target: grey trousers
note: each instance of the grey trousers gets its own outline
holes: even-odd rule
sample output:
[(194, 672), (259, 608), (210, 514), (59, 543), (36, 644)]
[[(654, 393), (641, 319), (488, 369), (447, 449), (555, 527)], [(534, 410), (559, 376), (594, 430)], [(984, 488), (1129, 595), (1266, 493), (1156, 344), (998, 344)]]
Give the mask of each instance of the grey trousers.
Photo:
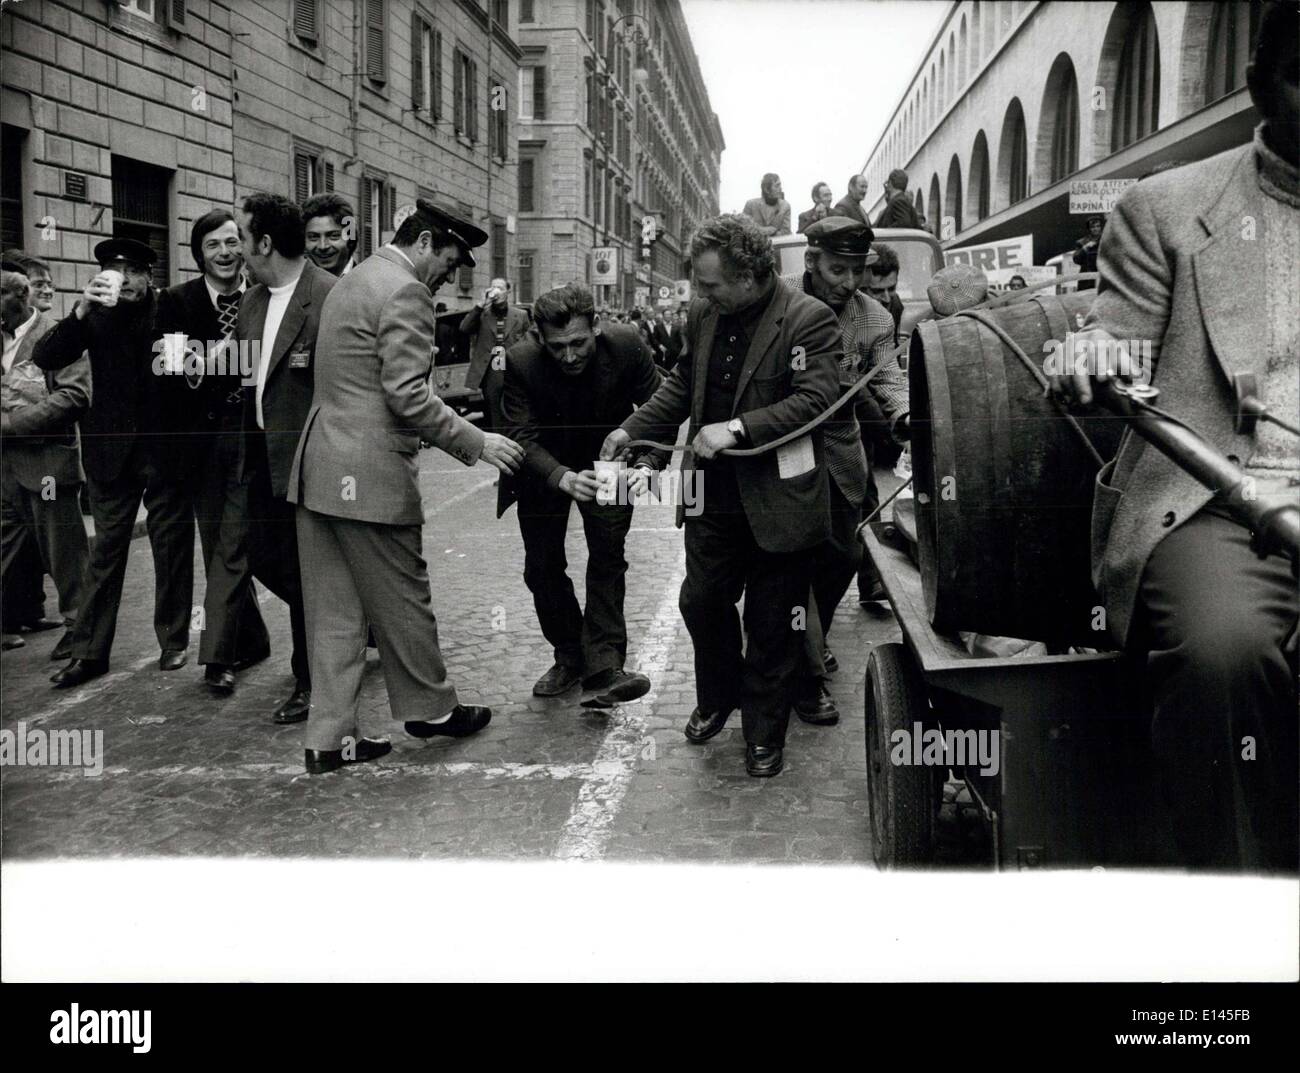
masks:
[(402, 721), (437, 719), (458, 705), (456, 690), (447, 680), (432, 609), (428, 571), (421, 552), (421, 527), (378, 524), (327, 516), (299, 506), (296, 515), (299, 558), (301, 563), (307, 647), (312, 683), (312, 705), (304, 740), (305, 748), (334, 751), (344, 747), (344, 737), (358, 738), (358, 709), (369, 621), (377, 641), (393, 720)]

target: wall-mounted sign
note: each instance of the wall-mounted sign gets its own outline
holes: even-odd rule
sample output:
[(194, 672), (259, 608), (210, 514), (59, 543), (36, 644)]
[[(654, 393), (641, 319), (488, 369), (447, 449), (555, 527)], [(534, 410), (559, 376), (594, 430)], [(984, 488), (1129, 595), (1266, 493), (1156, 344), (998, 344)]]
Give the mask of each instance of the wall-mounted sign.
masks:
[(1115, 203), (1126, 190), (1137, 183), (1138, 179), (1109, 179), (1105, 180), (1085, 180), (1071, 181), (1069, 189), (1069, 214), (1109, 214), (1113, 209)]

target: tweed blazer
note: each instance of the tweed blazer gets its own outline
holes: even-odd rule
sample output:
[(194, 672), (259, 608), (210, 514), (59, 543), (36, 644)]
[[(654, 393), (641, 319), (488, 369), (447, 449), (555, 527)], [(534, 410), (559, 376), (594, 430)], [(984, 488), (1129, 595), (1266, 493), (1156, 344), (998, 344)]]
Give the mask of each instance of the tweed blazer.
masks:
[[(1084, 323), (1124, 340), (1150, 340), (1159, 405), (1195, 428), (1223, 455), (1244, 460), (1253, 454), (1254, 436), (1235, 433), (1234, 373), (1255, 372), (1262, 379), (1269, 338), (1265, 308), (1265, 242), (1246, 225), (1263, 226), (1263, 204), (1253, 144), (1142, 180), (1123, 195), (1109, 219), (1099, 248), (1099, 290)], [(1103, 599), (1110, 631), (1121, 644), (1128, 641), (1141, 575), (1155, 546), (1212, 500), (1211, 492), (1131, 431), (1124, 434), (1116, 458), (1098, 474), (1091, 530), (1093, 579)]]
[(54, 328), (56, 322), (43, 313), (39, 313), (19, 344), (5, 381), (24, 379), (29, 382), (24, 397), (43, 396), (39, 401), (8, 411), (10, 427), (3, 441), (2, 461), (6, 485), (10, 480), (30, 491), (42, 491), (45, 477), (53, 477), (56, 487), (78, 485), (84, 481), (80, 458), (77, 422), (90, 406), (92, 389), (89, 359), (84, 355), (69, 365), (55, 371), (41, 371), (32, 360), (37, 342)]

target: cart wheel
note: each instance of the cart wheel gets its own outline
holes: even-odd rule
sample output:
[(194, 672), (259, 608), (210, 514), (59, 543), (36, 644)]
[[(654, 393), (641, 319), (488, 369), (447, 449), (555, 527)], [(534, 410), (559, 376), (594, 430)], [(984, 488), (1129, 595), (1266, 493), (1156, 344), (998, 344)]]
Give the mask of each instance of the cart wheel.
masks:
[(893, 733), (901, 729), (912, 735), (914, 724), (932, 723), (925, 684), (911, 654), (901, 642), (877, 645), (868, 657), (865, 687), (866, 758), (874, 859), (881, 869), (930, 864), (933, 855), (935, 802), (933, 769), (926, 767), (894, 765), (890, 760)]

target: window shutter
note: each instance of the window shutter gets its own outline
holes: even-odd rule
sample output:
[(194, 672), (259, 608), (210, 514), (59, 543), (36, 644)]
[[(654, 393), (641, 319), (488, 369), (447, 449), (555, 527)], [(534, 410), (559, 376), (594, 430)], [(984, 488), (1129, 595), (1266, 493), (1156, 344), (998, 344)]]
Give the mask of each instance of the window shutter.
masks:
[(324, 187), (326, 192), (333, 192), (335, 188), (334, 181), (334, 164), (326, 162), (324, 170)]
[(294, 32), (299, 37), (313, 42), (317, 41), (317, 6), (318, 0), (294, 0), (293, 20)]
[(472, 142), (477, 142), (479, 133), (478, 122), (477, 73), (477, 64), (470, 60), (467, 81), (467, 93), (469, 113), (468, 117), (469, 137)]
[(373, 182), (369, 177), (362, 177), (362, 186), (361, 208), (362, 216), (362, 258), (370, 256), (374, 252), (373, 241), (372, 186)]
[(366, 0), (366, 73), (373, 81), (386, 81), (386, 57), (384, 52), (385, 36), (385, 0)]
[(534, 7), (533, 0), (521, 0), (520, 7), (520, 14), (519, 18), (521, 23), (530, 23), (534, 21)]
[(493, 95), (494, 89), (492, 77), (489, 73), (486, 80), (487, 99), (489, 112), (487, 125), (488, 131), (488, 157), (495, 155), (497, 150), (497, 137), (498, 133), (497, 114), (493, 107)]
[(294, 157), (294, 199), (300, 204), (311, 196), (310, 177), (311, 159), (304, 154), (296, 153)]
[(465, 95), (464, 80), (464, 64), (462, 55), (458, 51), (453, 55), (454, 73), (454, 125), (456, 133), (466, 133), (466, 126), (464, 112), (464, 99)]
[(519, 162), (519, 208), (520, 212), (535, 211), (534, 192), (534, 159), (526, 158)]
[(166, 6), (167, 25), (177, 29), (183, 28), (186, 24), (186, 0), (161, 0)]
[(425, 88), (424, 62), (422, 53), (423, 47), (424, 24), (419, 14), (413, 11), (411, 18), (411, 87), (413, 107), (417, 113), (425, 107), (427, 98)]
[(533, 119), (546, 119), (546, 93), (547, 71), (546, 65), (533, 67)]
[(442, 58), (442, 37), (441, 32), (434, 30), (431, 35), (431, 46), (434, 54), (429, 62), (430, 75), (432, 82), (432, 113), (435, 118), (441, 117), (442, 111), (442, 79), (443, 75)]

